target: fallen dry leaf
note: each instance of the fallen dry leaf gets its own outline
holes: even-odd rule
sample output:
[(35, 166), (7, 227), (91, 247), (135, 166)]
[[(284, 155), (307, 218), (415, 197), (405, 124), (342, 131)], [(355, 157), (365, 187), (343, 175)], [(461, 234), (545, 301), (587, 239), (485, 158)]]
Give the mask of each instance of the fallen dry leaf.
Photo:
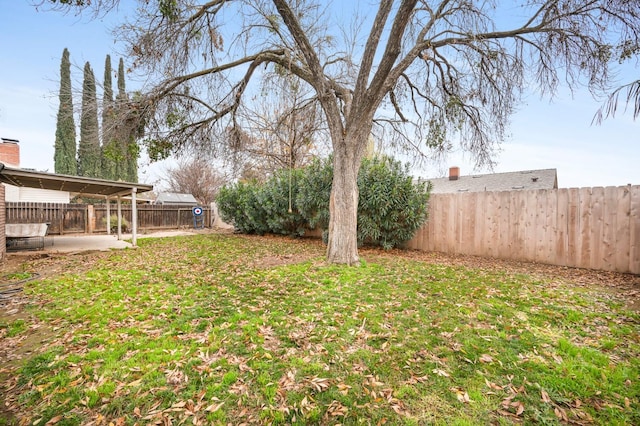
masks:
[(142, 379), (137, 379), (139, 380), (134, 380), (133, 382), (129, 383), (127, 383), (127, 386), (131, 388), (138, 386), (142, 383)]
[(490, 389), (497, 390), (502, 390), (504, 387), (489, 381), (485, 378), (485, 383)]
[(330, 380), (326, 378), (313, 377), (315, 378), (313, 378), (309, 380), (308, 381), (312, 388), (318, 392), (322, 392), (330, 387)]
[(514, 401), (511, 405), (516, 404), (514, 405), (516, 408), (516, 415), (519, 416), (524, 412), (524, 404), (520, 401)]
[(558, 407), (555, 407), (554, 412), (557, 418), (563, 421), (567, 422), (568, 420), (568, 418), (566, 412), (562, 409)]
[(481, 362), (486, 363), (491, 363), (494, 361), (493, 359), (490, 355), (486, 354), (482, 354), (479, 359)]
[(450, 377), (450, 375), (445, 371), (441, 369), (436, 368), (432, 370), (433, 373), (439, 376), (444, 377)]
[(51, 425), (55, 424), (59, 422), (63, 419), (63, 416), (61, 414), (50, 419), (46, 424), (47, 425)]
[(472, 402), (468, 394), (464, 389), (456, 387), (452, 387), (449, 389), (455, 393), (458, 400), (459, 401), (463, 403), (468, 403)]
[(211, 412), (215, 412), (219, 410), (224, 404), (224, 402), (221, 402), (217, 404), (212, 404), (204, 409), (206, 410), (204, 411)]
[(343, 405), (339, 402), (335, 400), (327, 407), (327, 412), (330, 416), (335, 417), (345, 416), (348, 412), (348, 408)]
[(343, 383), (340, 383), (337, 385), (338, 389), (339, 393), (340, 393), (343, 395), (347, 395), (349, 391), (352, 387)]

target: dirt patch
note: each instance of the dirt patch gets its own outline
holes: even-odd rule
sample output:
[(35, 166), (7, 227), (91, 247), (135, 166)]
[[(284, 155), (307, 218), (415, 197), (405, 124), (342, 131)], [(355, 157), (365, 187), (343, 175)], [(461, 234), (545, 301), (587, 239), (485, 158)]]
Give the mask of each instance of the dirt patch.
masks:
[(76, 273), (85, 270), (91, 269), (97, 261), (109, 254), (104, 252), (88, 252), (77, 254), (60, 254), (39, 252), (27, 254), (12, 254), (7, 256), (5, 261), (0, 268), (0, 281), (7, 281), (11, 275), (20, 273), (31, 274), (31, 276), (18, 285), (10, 287), (20, 291), (0, 297), (0, 324), (13, 324), (20, 320), (24, 320), (30, 325), (29, 330), (12, 337), (6, 335), (8, 330), (0, 330), (0, 357), (3, 361), (3, 367), (7, 368), (19, 365), (20, 360), (36, 351), (42, 344), (52, 336), (52, 328), (27, 311), (25, 306), (43, 303), (43, 301), (34, 300), (24, 295), (20, 288), (29, 285), (29, 281), (57, 276), (72, 271)]

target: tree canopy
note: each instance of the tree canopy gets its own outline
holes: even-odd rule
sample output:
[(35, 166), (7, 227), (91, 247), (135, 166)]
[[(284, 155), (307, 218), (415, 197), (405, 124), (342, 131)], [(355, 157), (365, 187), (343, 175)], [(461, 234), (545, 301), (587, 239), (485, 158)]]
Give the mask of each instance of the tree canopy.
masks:
[[(319, 104), (332, 145), (334, 168), (330, 209), (328, 261), (351, 264), (358, 263), (356, 234), (358, 197), (357, 174), (370, 137), (373, 133), (383, 144), (403, 147), (427, 154), (446, 151), (454, 140), (474, 157), (478, 165), (491, 163), (493, 153), (503, 138), (510, 118), (524, 88), (552, 95), (559, 84), (588, 86), (592, 91), (602, 93), (612, 83), (612, 65), (637, 54), (640, 43), (640, 2), (628, 0), (498, 0), (480, 1), (458, 0), (381, 0), (374, 2), (328, 2), (317, 0), (177, 0), (139, 3), (135, 20), (122, 26), (121, 36), (128, 42), (132, 62), (154, 81), (134, 108), (146, 121), (149, 147), (153, 150), (171, 152), (196, 144), (206, 144), (222, 129), (243, 127), (241, 108), (259, 96), (258, 83), (270, 74), (294, 78), (312, 94), (307, 101)], [(118, 1), (101, 0), (99, 7), (107, 9)]]
[(82, 97), (82, 104), (80, 128), (80, 140), (78, 146), (78, 175), (89, 177), (101, 177), (101, 163), (100, 140), (98, 118), (98, 109), (95, 78), (94, 74), (88, 61), (84, 68), (84, 75)]
[(59, 104), (56, 129), (54, 157), (54, 168), (56, 173), (70, 175), (77, 175), (76, 147), (76, 134), (75, 123), (73, 113), (73, 101), (71, 84), (70, 63), (70, 55), (68, 49), (65, 48), (62, 56), (60, 70), (60, 81)]

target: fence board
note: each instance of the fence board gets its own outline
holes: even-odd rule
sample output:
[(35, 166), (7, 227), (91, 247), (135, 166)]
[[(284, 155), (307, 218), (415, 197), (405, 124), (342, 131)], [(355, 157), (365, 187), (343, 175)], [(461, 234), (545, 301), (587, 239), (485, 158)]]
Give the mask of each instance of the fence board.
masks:
[(575, 188), (568, 189), (567, 206), (567, 226), (566, 230), (567, 236), (567, 252), (566, 263), (568, 264), (577, 265), (579, 261), (578, 255), (579, 251), (579, 237), (580, 233), (579, 210), (579, 190)]
[(536, 227), (535, 231), (536, 239), (536, 251), (533, 260), (537, 262), (547, 262), (547, 233), (548, 229), (547, 216), (547, 194), (545, 190), (536, 191), (536, 202), (535, 206), (536, 216)]
[(475, 211), (476, 221), (476, 227), (473, 232), (473, 245), (474, 249), (472, 254), (476, 256), (482, 256), (484, 253), (483, 249), (484, 247), (484, 236), (486, 228), (487, 218), (487, 198), (485, 194), (476, 194), (476, 207)]
[(603, 257), (603, 269), (610, 270), (615, 270), (616, 235), (617, 197), (617, 187), (605, 187), (604, 190), (603, 217)]
[(603, 269), (604, 267), (603, 233), (604, 211), (603, 207), (604, 199), (604, 187), (595, 187), (592, 191), (591, 219), (592, 221), (590, 230), (592, 243), (591, 248), (590, 264), (592, 268), (599, 269)]
[[(525, 198), (524, 204), (526, 213), (524, 240), (524, 259), (535, 259), (536, 254), (537, 238), (536, 226), (537, 222), (537, 208), (536, 210), (538, 195), (538, 191), (527, 191), (522, 193)], [(534, 206), (532, 208), (528, 206)]]
[(485, 234), (485, 244), (486, 256), (491, 257), (498, 257), (497, 247), (498, 249), (499, 225), (501, 218), (502, 212), (500, 204), (498, 200), (498, 193), (492, 191), (487, 198), (488, 203), (487, 208), (487, 231)]
[(463, 231), (459, 245), (459, 251), (463, 250), (466, 246), (466, 248), (470, 254), (475, 254), (474, 240), (477, 227), (476, 223), (477, 219), (476, 210), (477, 212), (477, 205), (476, 203), (477, 197), (475, 193), (467, 193), (463, 198), (465, 202), (463, 207), (462, 218), (464, 225)]
[(448, 240), (448, 253), (456, 253), (458, 248), (458, 244), (457, 244), (460, 226), (459, 219), (459, 205), (460, 197), (453, 197), (451, 201), (451, 206), (447, 209), (448, 215), (448, 219), (446, 232), (446, 236)]
[(614, 267), (616, 271), (623, 272), (629, 267), (630, 263), (629, 255), (630, 253), (630, 192), (630, 186), (614, 188), (617, 192), (616, 199), (616, 222), (614, 246)]
[[(448, 230), (453, 229), (453, 217), (455, 208), (454, 203), (455, 199), (453, 195), (450, 195), (446, 203), (442, 203), (440, 206), (440, 217), (443, 217), (441, 232), (439, 237), (444, 241), (444, 251), (448, 253), (452, 253), (453, 249), (451, 239), (451, 234)], [(447, 206), (452, 206), (448, 209)]]
[[(511, 229), (511, 205), (510, 207), (511, 200), (508, 192), (500, 193), (496, 193), (497, 197), (498, 207), (497, 205), (498, 212), (496, 216), (498, 232), (498, 239), (493, 242), (496, 246), (496, 257), (507, 258), (511, 255), (511, 247), (510, 247), (512, 239), (510, 235)], [(476, 254), (481, 255), (481, 251)]]
[(579, 255), (579, 260), (575, 266), (586, 268), (591, 267), (592, 237), (592, 204), (591, 200), (592, 188), (581, 188), (579, 191), (580, 202), (579, 200), (579, 228), (580, 232)]
[(640, 186), (632, 186), (630, 189), (630, 208), (629, 212), (630, 222), (629, 220), (630, 228), (630, 261), (629, 272), (636, 274), (640, 274)]
[[(566, 264), (567, 260), (568, 241), (567, 238), (567, 229), (568, 193), (568, 189), (562, 188), (554, 192), (557, 194), (556, 217), (556, 233), (554, 237), (555, 241), (555, 246), (556, 258), (554, 262), (556, 264)], [(547, 192), (553, 193), (551, 190)]]

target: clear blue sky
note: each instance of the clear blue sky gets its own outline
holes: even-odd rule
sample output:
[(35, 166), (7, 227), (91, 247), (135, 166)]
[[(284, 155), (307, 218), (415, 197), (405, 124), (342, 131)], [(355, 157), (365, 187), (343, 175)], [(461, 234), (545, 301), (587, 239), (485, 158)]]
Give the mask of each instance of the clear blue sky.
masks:
[[(50, 12), (37, 11), (30, 0), (0, 0), (0, 59), (0, 136), (20, 140), (22, 167), (53, 171), (53, 159), (59, 84), (59, 69), (62, 52), (65, 47), (70, 50), (74, 90), (81, 91), (82, 67), (86, 61), (90, 62), (98, 83), (103, 80), (105, 54), (111, 54), (114, 69), (121, 55), (109, 31), (122, 16), (111, 14), (96, 20)], [(562, 89), (554, 101), (542, 100), (535, 94), (529, 95), (513, 118), (510, 130), (511, 136), (502, 146), (502, 151), (497, 158), (496, 172), (551, 168), (557, 168), (560, 187), (577, 187), (640, 184), (640, 121), (634, 122), (630, 114), (621, 114), (599, 126), (591, 125), (591, 121), (600, 104), (592, 99), (588, 92), (577, 92), (574, 96)], [(453, 154), (444, 165), (415, 172), (424, 177), (442, 176), (450, 165), (461, 166), (461, 174), (487, 173), (487, 170), (473, 170), (473, 161), (461, 155)], [(146, 183), (155, 183), (167, 164), (149, 166), (143, 158), (139, 179)], [(620, 84), (640, 78), (640, 68), (627, 67), (620, 76)], [(127, 88), (131, 89), (134, 83), (127, 80)]]

